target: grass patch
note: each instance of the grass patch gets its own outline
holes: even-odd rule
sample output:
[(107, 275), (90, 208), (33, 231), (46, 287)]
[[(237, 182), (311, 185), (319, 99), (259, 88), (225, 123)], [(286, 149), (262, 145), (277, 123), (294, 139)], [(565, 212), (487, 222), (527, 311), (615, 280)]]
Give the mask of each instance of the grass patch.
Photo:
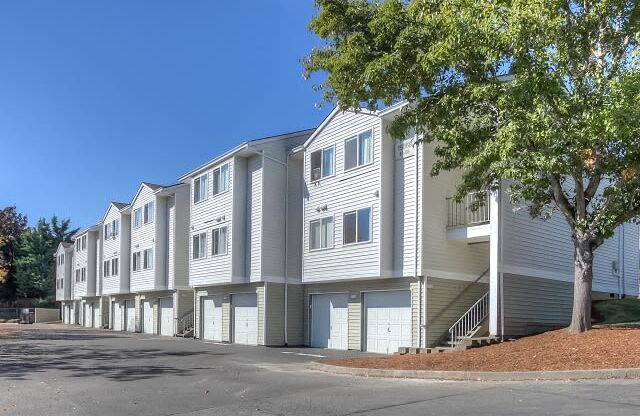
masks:
[(592, 307), (592, 316), (597, 323), (602, 324), (617, 324), (640, 323), (640, 299), (632, 298), (627, 297), (627, 298), (619, 300), (615, 299), (611, 300), (594, 301)]

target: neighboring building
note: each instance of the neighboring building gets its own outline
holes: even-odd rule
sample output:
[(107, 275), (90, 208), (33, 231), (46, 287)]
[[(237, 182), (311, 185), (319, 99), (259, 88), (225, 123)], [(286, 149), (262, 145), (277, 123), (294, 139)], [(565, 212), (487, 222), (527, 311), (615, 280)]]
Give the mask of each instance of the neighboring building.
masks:
[(135, 332), (136, 312), (135, 297), (130, 291), (131, 230), (130, 209), (128, 204), (116, 202), (111, 202), (101, 222), (102, 236), (102, 246), (100, 263), (102, 267), (102, 294), (109, 297), (109, 328), (114, 330)]
[(184, 175), (180, 180), (191, 186), (190, 204), (191, 208), (189, 280), (196, 293), (195, 336), (202, 339), (257, 345), (302, 344), (302, 288), (300, 278), (300, 239), (296, 234), (300, 230), (301, 216), (301, 161), (289, 159), (290, 150), (304, 142), (314, 130), (306, 130), (247, 142)]
[(80, 230), (71, 237), (74, 242), (73, 267), (73, 297), (79, 309), (79, 323), (85, 327), (102, 328), (107, 321), (108, 313), (105, 300), (102, 296), (101, 266), (98, 261), (100, 257), (101, 241), (101, 228), (99, 223), (88, 228)]
[(193, 292), (188, 284), (188, 257), (189, 195), (189, 186), (185, 184), (164, 186), (143, 182), (129, 206), (131, 227), (130, 256), (131, 267), (129, 293), (135, 293), (136, 308), (136, 331), (169, 336), (175, 335), (177, 331), (177, 322), (193, 312)]
[(61, 242), (58, 247), (54, 255), (56, 263), (56, 301), (61, 302), (61, 315), (64, 324), (74, 324), (78, 323), (78, 309), (73, 299), (73, 262), (74, 244), (65, 242)]

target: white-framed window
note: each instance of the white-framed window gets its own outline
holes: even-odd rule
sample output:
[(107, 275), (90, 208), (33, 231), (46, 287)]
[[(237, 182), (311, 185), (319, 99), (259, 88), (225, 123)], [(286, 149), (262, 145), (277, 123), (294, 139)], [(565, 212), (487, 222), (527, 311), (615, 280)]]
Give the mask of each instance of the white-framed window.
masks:
[(213, 195), (219, 194), (228, 190), (229, 182), (229, 163), (221, 166), (213, 170)]
[(109, 277), (111, 274), (111, 262), (110, 260), (106, 260), (104, 261), (103, 262), (103, 277)]
[(228, 233), (228, 229), (226, 226), (218, 228), (212, 230), (212, 255), (222, 255), (227, 253)]
[(343, 218), (343, 244), (351, 244), (371, 241), (371, 208), (368, 207), (344, 213)]
[(313, 250), (329, 248), (333, 248), (334, 244), (334, 218), (332, 216), (310, 221), (309, 234), (309, 249)]
[(132, 255), (132, 271), (138, 271), (142, 270), (142, 254), (139, 250), (138, 252), (134, 252)]
[(153, 222), (154, 220), (154, 208), (155, 206), (154, 201), (152, 201), (144, 205), (144, 214), (143, 218), (144, 224), (148, 224)]
[(344, 145), (344, 170), (346, 171), (361, 166), (369, 164), (373, 161), (373, 137), (372, 130), (368, 130), (355, 136), (346, 139)]
[(148, 269), (152, 269), (153, 267), (153, 248), (148, 248), (150, 249), (145, 249), (143, 253), (143, 269), (147, 270)]
[(80, 269), (76, 269), (78, 270), (75, 270), (75, 281), (76, 283), (80, 282)]
[(58, 256), (58, 265), (63, 265), (65, 260), (65, 256), (64, 253), (63, 253)]
[(119, 236), (120, 226), (120, 220), (118, 217), (111, 222), (111, 233), (113, 238), (115, 238)]
[(82, 250), (86, 250), (87, 246), (87, 236), (86, 234), (81, 237), (81, 248)]
[(192, 239), (192, 259), (196, 260), (197, 259), (201, 259), (206, 257), (207, 235), (208, 233), (205, 232), (194, 235)]
[(76, 252), (79, 252), (81, 249), (81, 239), (77, 238), (75, 242), (75, 246)]
[(105, 241), (109, 238), (111, 237), (111, 223), (106, 223), (104, 226), (104, 228), (103, 237)]
[(196, 203), (208, 199), (208, 179), (209, 177), (208, 172), (194, 179), (193, 190), (194, 188), (193, 202)]
[(87, 278), (86, 274), (87, 270), (86, 267), (83, 267), (81, 270), (81, 281), (84, 282), (86, 281), (86, 276)]
[(119, 273), (119, 258), (116, 257), (111, 260), (111, 272), (112, 276), (117, 276)]
[(334, 174), (335, 166), (335, 150), (334, 146), (331, 146), (312, 152), (310, 156), (310, 175), (311, 181), (317, 181), (323, 178), (335, 175)]
[(139, 207), (133, 211), (133, 227), (136, 228), (140, 227), (142, 224), (142, 209), (143, 208)]

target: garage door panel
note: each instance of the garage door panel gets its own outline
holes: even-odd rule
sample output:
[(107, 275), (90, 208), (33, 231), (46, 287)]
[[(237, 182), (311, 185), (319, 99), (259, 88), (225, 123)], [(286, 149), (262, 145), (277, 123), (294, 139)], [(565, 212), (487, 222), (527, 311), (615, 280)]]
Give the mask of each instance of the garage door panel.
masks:
[(410, 291), (390, 291), (388, 292), (375, 292), (365, 293), (365, 301), (364, 305), (366, 318), (366, 351), (373, 352), (390, 354), (397, 351), (399, 347), (411, 345), (411, 302)]
[(346, 294), (319, 294), (311, 296), (312, 313), (311, 318), (311, 346), (320, 348), (343, 349), (348, 349), (348, 299)]
[(143, 332), (149, 334), (154, 334), (155, 332), (153, 316), (153, 308), (154, 302), (152, 301), (146, 300), (142, 302), (143, 308), (142, 306), (143, 320)]
[(116, 331), (122, 331), (123, 317), (123, 310), (121, 302), (117, 301), (113, 303), (113, 307), (112, 305), (113, 311), (113, 330)]
[(92, 305), (93, 315), (93, 324), (94, 328), (100, 328), (102, 323), (101, 320), (101, 312), (100, 307), (97, 303), (93, 303)]
[(234, 321), (234, 342), (240, 344), (253, 345), (257, 345), (258, 319), (257, 294), (238, 294), (232, 296), (233, 313)]
[(135, 332), (136, 309), (135, 308), (135, 300), (127, 300), (125, 303), (125, 309), (126, 327), (126, 331)]
[(159, 311), (160, 331), (160, 335), (167, 336), (173, 336), (173, 298), (164, 298), (160, 299), (159, 306)]
[(202, 338), (207, 340), (220, 341), (222, 340), (222, 296), (211, 296), (202, 298)]

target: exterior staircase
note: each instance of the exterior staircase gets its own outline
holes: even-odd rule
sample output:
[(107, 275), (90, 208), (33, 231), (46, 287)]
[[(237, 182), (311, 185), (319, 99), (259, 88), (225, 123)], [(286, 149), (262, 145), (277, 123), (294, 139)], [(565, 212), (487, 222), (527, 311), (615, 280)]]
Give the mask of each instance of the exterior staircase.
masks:
[(404, 347), (399, 348), (398, 354), (411, 354), (432, 353), (449, 352), (479, 347), (493, 344), (500, 341), (495, 337), (488, 336), (489, 294), (487, 291), (451, 326), (436, 347), (428, 348)]
[(176, 327), (175, 336), (185, 338), (194, 338), (194, 311), (190, 311), (190, 312), (186, 314), (181, 317), (176, 319)]

